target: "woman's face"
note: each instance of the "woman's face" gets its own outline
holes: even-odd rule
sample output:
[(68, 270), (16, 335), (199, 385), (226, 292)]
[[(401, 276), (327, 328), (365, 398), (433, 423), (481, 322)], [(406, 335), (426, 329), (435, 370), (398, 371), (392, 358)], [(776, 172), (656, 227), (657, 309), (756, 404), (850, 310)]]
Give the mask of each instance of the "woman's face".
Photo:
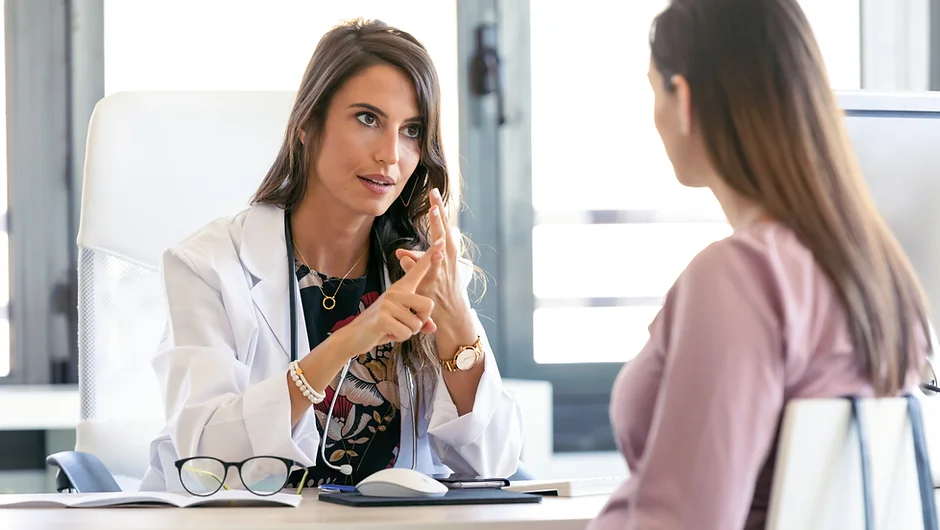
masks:
[(415, 90), (409, 78), (397, 68), (385, 63), (369, 67), (347, 81), (334, 95), (328, 109), (320, 139), (318, 154), (310, 176), (308, 192), (315, 192), (350, 209), (356, 214), (376, 217), (384, 214), (400, 194), (420, 161), (424, 121), (418, 108)]

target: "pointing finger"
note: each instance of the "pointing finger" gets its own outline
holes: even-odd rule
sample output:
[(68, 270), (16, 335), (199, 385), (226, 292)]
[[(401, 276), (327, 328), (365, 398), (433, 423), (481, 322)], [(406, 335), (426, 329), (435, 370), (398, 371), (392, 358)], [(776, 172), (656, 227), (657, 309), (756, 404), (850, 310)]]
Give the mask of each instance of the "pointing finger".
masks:
[(414, 259), (409, 256), (406, 256), (400, 259), (400, 264), (402, 268), (406, 273), (413, 268), (416, 262)]
[(434, 188), (430, 195), (432, 207), (431, 214), (431, 221), (432, 237), (437, 238), (444, 237), (446, 240), (445, 248), (448, 259), (456, 259), (460, 243), (460, 230), (455, 226), (451, 226), (443, 200), (438, 189)]
[(406, 257), (410, 257), (414, 262), (418, 261), (425, 252), (400, 248), (395, 251), (396, 257), (400, 260)]
[(434, 240), (446, 237), (446, 221), (443, 201), (438, 189), (434, 188), (430, 195), (430, 199), (431, 207), (429, 212), (430, 216), (430, 235)]
[(439, 239), (433, 243), (429, 249), (401, 279), (396, 284), (409, 291), (414, 292), (434, 263), (440, 259), (442, 250), (444, 246), (444, 239)]

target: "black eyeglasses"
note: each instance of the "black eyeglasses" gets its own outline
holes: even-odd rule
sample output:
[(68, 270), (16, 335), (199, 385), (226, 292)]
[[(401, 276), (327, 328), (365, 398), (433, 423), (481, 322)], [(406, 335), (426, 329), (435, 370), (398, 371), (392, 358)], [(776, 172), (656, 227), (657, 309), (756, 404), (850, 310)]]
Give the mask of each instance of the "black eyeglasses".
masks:
[(240, 462), (227, 462), (212, 457), (196, 456), (175, 461), (175, 465), (178, 470), (181, 483), (187, 492), (196, 496), (210, 496), (222, 489), (231, 489), (225, 482), (229, 467), (235, 467), (238, 472), (240, 480), (245, 489), (259, 496), (269, 496), (280, 492), (287, 484), (291, 470), (296, 466), (306, 469), (297, 491), (297, 495), (301, 493), (307, 474), (307, 469), (299, 463), (290, 459), (271, 456), (259, 456), (250, 458)]

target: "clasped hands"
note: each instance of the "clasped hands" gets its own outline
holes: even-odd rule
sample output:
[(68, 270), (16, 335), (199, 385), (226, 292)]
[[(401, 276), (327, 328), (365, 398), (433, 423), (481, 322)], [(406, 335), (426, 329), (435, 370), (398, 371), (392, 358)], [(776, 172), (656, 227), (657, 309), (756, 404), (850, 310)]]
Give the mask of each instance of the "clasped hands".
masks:
[(418, 333), (434, 333), (439, 327), (449, 327), (461, 324), (466, 325), (470, 315), (470, 304), (458, 277), (458, 254), (459, 244), (456, 232), (449, 230), (444, 205), (439, 191), (435, 188), (430, 195), (431, 208), (429, 213), (430, 237), (433, 242), (427, 252), (412, 251), (400, 249), (395, 252), (406, 275), (387, 288), (385, 292), (349, 324), (339, 331), (350, 331), (355, 355), (364, 353), (379, 345), (392, 341), (403, 342)]

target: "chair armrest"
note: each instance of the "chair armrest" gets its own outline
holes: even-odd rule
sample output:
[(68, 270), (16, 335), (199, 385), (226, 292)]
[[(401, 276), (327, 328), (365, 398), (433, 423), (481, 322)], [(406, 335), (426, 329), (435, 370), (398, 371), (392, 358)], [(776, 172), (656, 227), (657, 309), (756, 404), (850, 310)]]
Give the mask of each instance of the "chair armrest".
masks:
[(122, 491), (112, 475), (100, 460), (92, 454), (76, 451), (63, 451), (47, 456), (46, 461), (47, 465), (53, 466), (58, 468), (56, 476), (56, 491), (61, 492), (87, 493), (104, 492), (118, 492)]

